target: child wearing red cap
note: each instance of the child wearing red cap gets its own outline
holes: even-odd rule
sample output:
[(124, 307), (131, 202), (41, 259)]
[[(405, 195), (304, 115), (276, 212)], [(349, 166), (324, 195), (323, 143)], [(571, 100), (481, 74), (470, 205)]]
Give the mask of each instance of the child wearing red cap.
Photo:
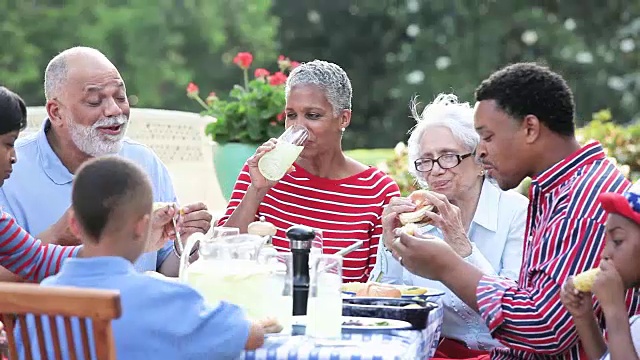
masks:
[[(599, 271), (595, 274), (593, 284), (578, 286), (573, 278), (569, 278), (561, 290), (561, 301), (572, 315), (580, 340), (589, 359), (616, 360), (630, 360), (639, 359), (640, 351), (640, 315), (629, 316), (625, 302), (625, 293), (627, 289), (639, 288), (640, 282), (640, 180), (624, 194), (603, 193), (598, 198), (608, 215), (606, 226), (606, 244), (601, 256)], [(605, 317), (608, 345), (605, 341), (593, 311), (592, 293), (599, 302)], [(580, 291), (575, 288), (580, 288), (585, 291)]]

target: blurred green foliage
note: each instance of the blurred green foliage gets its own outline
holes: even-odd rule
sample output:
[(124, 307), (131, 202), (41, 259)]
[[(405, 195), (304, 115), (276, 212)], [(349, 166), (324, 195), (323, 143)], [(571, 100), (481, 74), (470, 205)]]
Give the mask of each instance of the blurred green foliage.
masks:
[(609, 108), (615, 122), (623, 124), (639, 118), (640, 109), (640, 1), (609, 0), (562, 1), (430, 0), (233, 0), (106, 0), (98, 2), (79, 0), (0, 0), (0, 35), (3, 44), (0, 55), (0, 83), (20, 93), (30, 105), (43, 105), (42, 75), (48, 60), (63, 49), (76, 45), (99, 47), (118, 67), (127, 83), (128, 92), (136, 106), (195, 111), (200, 111), (199, 105), (185, 97), (185, 87), (191, 81), (219, 94), (226, 93), (237, 81), (237, 72), (231, 58), (239, 51), (253, 52), (256, 67), (268, 67), (281, 53), (302, 62), (318, 58), (338, 63), (347, 71), (353, 82), (353, 120), (344, 138), (344, 148), (389, 148), (407, 139), (407, 131), (414, 123), (409, 117), (408, 102), (417, 93), (425, 104), (441, 92), (455, 92), (463, 101), (472, 101), (474, 88), (493, 71), (509, 63), (521, 61), (535, 61), (546, 63), (565, 77), (574, 91), (579, 119), (588, 119), (593, 111)]
[[(577, 130), (577, 139), (583, 144), (593, 140), (599, 141), (612, 161), (617, 164), (622, 173), (632, 181), (640, 180), (640, 148), (637, 144), (640, 137), (640, 122), (624, 125), (617, 124), (613, 121), (611, 112), (607, 109), (596, 112), (592, 116), (592, 120)], [(408, 171), (408, 154), (405, 144), (397, 144), (395, 149), (375, 149), (370, 154), (368, 150), (363, 149), (347, 151), (349, 155), (366, 164), (376, 166), (385, 171), (396, 180), (403, 195), (409, 194), (417, 188), (417, 184)], [(516, 190), (528, 197), (528, 190), (531, 180), (527, 177)]]
[(155, 0), (108, 0), (96, 2), (80, 0), (34, 0), (24, 1), (0, 0), (0, 36), (3, 40), (0, 59), (0, 82), (18, 92), (30, 106), (43, 105), (43, 72), (49, 60), (64, 49), (79, 45), (95, 47), (105, 53), (119, 69), (125, 81), (132, 104), (142, 107), (201, 110), (185, 96), (185, 87), (193, 78), (203, 84), (211, 84), (213, 91), (230, 89), (238, 80), (237, 68), (231, 61), (238, 51), (250, 49), (257, 65), (274, 62), (277, 57), (275, 38), (279, 21), (271, 12), (272, 0)]

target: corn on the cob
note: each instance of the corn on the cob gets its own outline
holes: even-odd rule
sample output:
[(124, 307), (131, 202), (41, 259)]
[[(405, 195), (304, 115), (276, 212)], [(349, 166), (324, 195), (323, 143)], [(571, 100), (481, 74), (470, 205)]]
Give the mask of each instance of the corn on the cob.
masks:
[(595, 279), (600, 270), (599, 268), (595, 268), (586, 271), (577, 275), (573, 279), (573, 284), (576, 289), (582, 292), (590, 292), (595, 281)]
[(164, 207), (173, 204), (169, 202), (154, 202), (153, 205), (153, 209), (154, 213), (155, 211), (160, 209)]

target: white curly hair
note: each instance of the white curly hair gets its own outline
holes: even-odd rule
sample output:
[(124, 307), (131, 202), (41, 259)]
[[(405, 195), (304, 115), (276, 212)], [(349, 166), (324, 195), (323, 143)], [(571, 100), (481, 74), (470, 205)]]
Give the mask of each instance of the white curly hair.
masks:
[(413, 117), (417, 123), (409, 132), (410, 136), (408, 142), (408, 151), (409, 171), (422, 187), (427, 187), (426, 181), (422, 173), (418, 172), (415, 168), (414, 162), (418, 159), (422, 152), (420, 146), (421, 140), (425, 132), (429, 129), (438, 126), (448, 128), (452, 133), (455, 139), (459, 141), (467, 151), (474, 152), (480, 140), (480, 138), (475, 129), (473, 119), (473, 109), (468, 102), (460, 103), (456, 95), (442, 93), (437, 96), (435, 100), (426, 106), (420, 114), (418, 108), (417, 96), (413, 98), (410, 104), (410, 109)]

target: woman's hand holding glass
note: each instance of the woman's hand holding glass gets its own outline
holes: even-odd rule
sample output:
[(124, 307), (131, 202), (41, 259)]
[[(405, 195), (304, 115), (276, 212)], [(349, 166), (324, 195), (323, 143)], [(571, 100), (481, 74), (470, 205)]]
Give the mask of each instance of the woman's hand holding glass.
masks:
[[(278, 181), (271, 181), (265, 178), (260, 171), (258, 167), (258, 162), (265, 154), (274, 149), (276, 145), (277, 139), (272, 138), (258, 147), (253, 156), (250, 157), (247, 162), (249, 170), (249, 174), (251, 178), (251, 185), (257, 190), (267, 190), (274, 186)], [(289, 170), (292, 171), (293, 167)]]

